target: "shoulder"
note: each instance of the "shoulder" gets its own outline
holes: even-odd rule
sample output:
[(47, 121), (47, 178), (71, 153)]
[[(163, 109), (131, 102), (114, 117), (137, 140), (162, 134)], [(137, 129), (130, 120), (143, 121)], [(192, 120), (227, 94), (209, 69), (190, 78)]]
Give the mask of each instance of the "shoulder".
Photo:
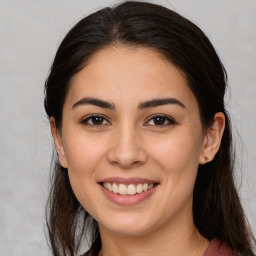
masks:
[(217, 239), (212, 239), (214, 240), (211, 240), (209, 245), (204, 254), (202, 255), (205, 256), (237, 256), (237, 254), (231, 250), (229, 246), (224, 242), (221, 241)]

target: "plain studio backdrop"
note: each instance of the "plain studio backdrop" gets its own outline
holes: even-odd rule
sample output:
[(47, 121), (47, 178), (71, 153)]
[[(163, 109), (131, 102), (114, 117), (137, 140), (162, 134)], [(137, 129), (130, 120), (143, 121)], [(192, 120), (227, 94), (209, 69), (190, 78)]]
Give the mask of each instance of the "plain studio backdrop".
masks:
[[(0, 0), (0, 132), (0, 162), (1, 166), (0, 179), (0, 241), (1, 255), (10, 256), (44, 256), (49, 254), (45, 236), (44, 209), (48, 192), (48, 179), (52, 147), (49, 126), (43, 107), (44, 83), (57, 48), (67, 31), (84, 16), (108, 5), (118, 3), (118, 1), (82, 0), (73, 1), (69, 0), (46, 0), (42, 1), (26, 0)], [(254, 231), (256, 234), (256, 169), (256, 100), (256, 0), (168, 0), (164, 1), (151, 1), (165, 6), (175, 10), (197, 24), (206, 34), (214, 45), (228, 72), (230, 92), (227, 98), (228, 108), (231, 114), (234, 124), (240, 135), (235, 134), (238, 159), (237, 176), (237, 184), (246, 213)]]

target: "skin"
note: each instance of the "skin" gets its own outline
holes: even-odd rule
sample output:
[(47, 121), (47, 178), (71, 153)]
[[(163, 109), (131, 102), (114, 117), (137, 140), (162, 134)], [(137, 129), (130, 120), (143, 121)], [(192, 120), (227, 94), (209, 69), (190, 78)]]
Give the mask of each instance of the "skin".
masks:
[[(102, 246), (100, 254), (105, 256), (112, 255), (162, 255), (202, 255), (208, 246), (209, 242), (199, 234), (193, 222), (192, 203), (194, 185), (199, 164), (203, 164), (213, 159), (219, 148), (225, 124), (225, 119), (223, 113), (216, 113), (212, 129), (203, 129), (200, 119), (197, 101), (187, 85), (185, 77), (180, 70), (152, 49), (142, 48), (130, 48), (119, 46), (112, 46), (101, 50), (94, 54), (86, 65), (73, 79), (63, 107), (63, 119), (61, 131), (56, 129), (54, 118), (51, 118), (51, 130), (62, 166), (67, 168), (71, 184), (75, 194), (81, 204), (99, 223)], [(113, 176), (126, 178), (137, 177), (155, 180), (159, 183), (152, 195), (142, 202), (128, 206), (116, 204), (106, 198), (98, 182), (99, 180)], [(169, 104), (142, 109), (138, 109), (139, 104), (146, 101), (160, 98), (174, 98), (182, 102), (184, 108), (177, 104)], [(97, 98), (115, 105), (115, 109), (108, 109), (90, 104), (73, 105), (84, 97)], [(98, 114), (104, 117), (101, 125), (88, 118), (92, 114)], [(160, 124), (152, 117), (156, 114), (162, 114), (162, 118)], [(166, 117), (176, 120), (170, 122)]]

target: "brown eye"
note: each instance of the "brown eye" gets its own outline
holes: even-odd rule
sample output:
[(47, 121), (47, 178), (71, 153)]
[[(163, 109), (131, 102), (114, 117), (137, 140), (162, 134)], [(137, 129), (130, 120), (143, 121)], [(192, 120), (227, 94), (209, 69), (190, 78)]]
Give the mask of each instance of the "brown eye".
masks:
[(167, 126), (172, 125), (176, 123), (172, 118), (162, 115), (155, 115), (157, 116), (153, 116), (146, 124), (148, 126)]
[(103, 124), (104, 119), (102, 117), (98, 116), (95, 116), (91, 118), (91, 120), (92, 124), (96, 125), (100, 125)]
[(157, 125), (164, 125), (166, 120), (166, 118), (164, 117), (157, 117), (153, 119), (154, 124)]
[(92, 115), (83, 120), (82, 121), (81, 123), (89, 126), (97, 126), (108, 125), (110, 124), (106, 119), (105, 117), (98, 115)]

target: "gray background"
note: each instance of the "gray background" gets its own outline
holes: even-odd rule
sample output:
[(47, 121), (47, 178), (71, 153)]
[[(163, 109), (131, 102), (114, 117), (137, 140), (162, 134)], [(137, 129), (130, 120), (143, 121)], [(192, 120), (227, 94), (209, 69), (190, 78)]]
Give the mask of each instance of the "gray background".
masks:
[[(40, 256), (49, 254), (45, 238), (44, 209), (48, 187), (48, 177), (52, 146), (48, 123), (43, 108), (43, 90), (44, 82), (57, 47), (65, 34), (81, 17), (105, 6), (118, 1), (96, 1), (82, 0), (78, 1), (64, 0), (58, 1), (46, 0), (42, 1), (28, 0), (0, 0), (0, 127), (0, 162), (1, 166), (0, 177), (0, 241), (1, 255), (10, 256), (24, 255), (29, 256), (35, 255)], [(218, 52), (228, 72), (231, 91), (226, 99), (235, 125), (240, 134), (241, 139), (235, 134), (239, 161), (237, 172), (239, 191), (249, 220), (255, 233), (256, 229), (256, 191), (255, 187), (256, 179), (255, 167), (256, 163), (256, 117), (255, 113), (256, 107), (255, 99), (256, 91), (256, 0), (171, 0), (167, 1), (150, 1), (164, 5), (177, 11), (191, 20), (201, 27), (211, 40)]]

